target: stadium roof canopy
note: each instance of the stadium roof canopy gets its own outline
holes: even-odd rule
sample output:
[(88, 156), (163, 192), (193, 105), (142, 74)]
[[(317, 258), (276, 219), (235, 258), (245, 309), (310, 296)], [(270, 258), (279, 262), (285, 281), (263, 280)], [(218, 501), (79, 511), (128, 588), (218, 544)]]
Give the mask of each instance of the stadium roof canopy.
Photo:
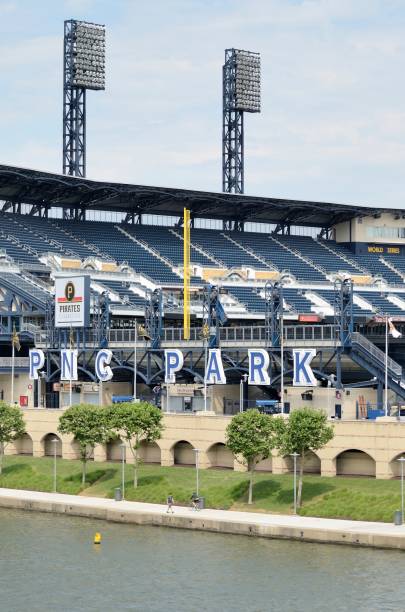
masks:
[(247, 221), (326, 227), (358, 216), (375, 215), (384, 212), (404, 214), (404, 210), (399, 210), (360, 206), (230, 194), (182, 189), (146, 186), (96, 181), (92, 180), (3, 165), (0, 165), (0, 200), (13, 203), (22, 203), (42, 207), (61, 207), (70, 209), (119, 211), (125, 213), (182, 216), (184, 207), (188, 207), (194, 217), (228, 220)]

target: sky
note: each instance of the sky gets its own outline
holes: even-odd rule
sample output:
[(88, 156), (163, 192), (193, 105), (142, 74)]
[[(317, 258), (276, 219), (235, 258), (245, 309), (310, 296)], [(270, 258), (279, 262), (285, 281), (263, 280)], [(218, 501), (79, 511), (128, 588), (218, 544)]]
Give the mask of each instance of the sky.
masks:
[(217, 191), (221, 191), (222, 69), (225, 48), (234, 47), (262, 53), (262, 114), (245, 114), (245, 194), (254, 195), (405, 208), (405, 0), (11, 0), (0, 0), (0, 163), (59, 172), (62, 164), (62, 86), (63, 20), (73, 18), (106, 24), (107, 36), (106, 91), (87, 93), (87, 177), (96, 179)]

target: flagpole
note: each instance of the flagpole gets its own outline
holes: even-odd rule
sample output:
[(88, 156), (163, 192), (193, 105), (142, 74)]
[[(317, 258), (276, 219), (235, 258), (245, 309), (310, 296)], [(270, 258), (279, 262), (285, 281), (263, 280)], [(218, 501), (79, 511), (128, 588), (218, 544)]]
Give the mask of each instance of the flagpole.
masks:
[(208, 344), (208, 340), (206, 337), (205, 341), (204, 354), (204, 403), (204, 412), (207, 412), (207, 380), (206, 376), (207, 364)]
[(281, 414), (284, 414), (284, 330), (283, 307), (283, 303), (281, 307), (280, 344), (280, 358), (281, 362), (280, 381), (280, 392)]
[(388, 315), (386, 315), (385, 320), (386, 325), (385, 334), (385, 379), (384, 408), (385, 416), (388, 416)]
[(135, 325), (134, 356), (134, 379), (133, 383), (134, 387), (133, 400), (135, 402), (137, 402), (137, 345), (138, 337), (137, 320), (135, 320)]
[(70, 348), (70, 369), (69, 367), (70, 375), (70, 380), (69, 399), (69, 407), (73, 406), (72, 405), (72, 356), (72, 352), (71, 354), (72, 348), (72, 328), (70, 328), (69, 340)]
[(14, 370), (15, 356), (15, 352), (14, 339), (13, 337), (12, 348), (12, 355), (11, 374), (11, 405), (14, 405)]

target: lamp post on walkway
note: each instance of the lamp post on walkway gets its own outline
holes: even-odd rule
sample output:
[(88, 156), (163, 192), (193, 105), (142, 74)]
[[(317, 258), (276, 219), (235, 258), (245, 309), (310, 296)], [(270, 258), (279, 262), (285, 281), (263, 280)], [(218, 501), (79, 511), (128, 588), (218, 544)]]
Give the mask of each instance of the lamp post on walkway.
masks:
[(291, 457), (293, 457), (294, 465), (294, 515), (298, 514), (297, 513), (297, 489), (296, 485), (297, 477), (297, 458), (299, 457), (299, 453), (295, 452), (291, 454)]
[(243, 412), (244, 410), (244, 382), (245, 384), (248, 377), (248, 374), (244, 373), (241, 378), (240, 381), (240, 412)]
[(127, 444), (123, 443), (120, 445), (121, 451), (121, 468), (122, 466), (121, 474), (122, 500), (123, 502), (125, 499), (125, 471), (126, 451), (126, 445)]
[(404, 521), (404, 469), (405, 457), (401, 456), (397, 461), (400, 463), (401, 467), (401, 522), (403, 525)]
[(195, 454), (196, 475), (196, 492), (197, 498), (199, 495), (199, 457), (200, 449), (194, 448), (193, 450)]
[(54, 459), (53, 474), (53, 492), (56, 493), (57, 491), (57, 444), (60, 440), (56, 437), (51, 440), (51, 441), (53, 445), (53, 455)]

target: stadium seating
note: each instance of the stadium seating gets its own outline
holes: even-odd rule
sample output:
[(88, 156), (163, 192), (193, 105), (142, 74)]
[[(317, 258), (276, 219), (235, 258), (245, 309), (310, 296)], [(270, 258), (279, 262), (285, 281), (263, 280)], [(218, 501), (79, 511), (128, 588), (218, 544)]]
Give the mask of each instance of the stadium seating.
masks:
[(341, 257), (332, 253), (319, 243), (310, 237), (300, 236), (281, 236), (277, 239), (283, 244), (294, 250), (298, 250), (302, 256), (322, 268), (329, 273), (335, 273), (343, 270), (353, 274), (359, 274), (360, 270), (347, 262)]
[[(258, 270), (275, 270), (292, 273), (298, 286), (285, 286), (284, 293), (287, 310), (293, 313), (307, 313), (315, 311), (316, 304), (304, 295), (309, 288), (333, 307), (334, 294), (327, 276), (342, 271), (355, 275), (381, 275), (389, 285), (384, 293), (364, 288), (354, 294), (364, 301), (361, 305), (354, 303), (355, 316), (368, 316), (378, 312), (401, 316), (405, 314), (401, 306), (388, 301), (385, 292), (395, 291), (394, 285), (404, 284), (401, 274), (405, 275), (405, 256), (385, 256), (386, 261), (395, 267), (398, 272), (393, 271), (377, 254), (356, 255), (347, 248), (333, 241), (316, 240), (305, 236), (284, 236), (250, 232), (223, 232), (219, 230), (191, 229), (191, 241), (195, 248), (191, 248), (191, 263), (207, 268), (224, 266), (230, 269), (249, 267)], [(0, 247), (23, 271), (35, 262), (39, 265), (39, 257), (48, 252), (84, 259), (93, 256), (113, 260), (120, 264), (127, 263), (137, 272), (166, 287), (182, 285), (182, 276), (172, 270), (183, 266), (182, 229), (148, 225), (118, 225), (114, 223), (90, 221), (84, 222), (42, 218), (8, 213), (0, 213)], [(228, 292), (253, 314), (264, 313), (263, 282), (252, 286), (246, 280), (246, 287), (227, 286)], [(93, 281), (119, 295), (122, 302), (143, 308), (144, 298), (132, 291), (128, 282), (110, 275), (106, 279), (94, 276)], [(19, 276), (20, 286), (44, 300), (42, 289), (34, 286), (25, 278)], [(202, 284), (202, 279), (192, 277), (192, 283)], [(137, 282), (134, 276), (130, 283)]]
[[(402, 282), (402, 277), (393, 271), (381, 261), (378, 255), (366, 253), (359, 255), (357, 255), (343, 245), (338, 244), (334, 241), (327, 241), (328, 247), (345, 257), (352, 260), (361, 269), (365, 272), (370, 273), (373, 277), (378, 275), (384, 278), (388, 283), (395, 284)], [(405, 268), (405, 258), (397, 258), (400, 266), (402, 261)]]
[(237, 299), (240, 303), (246, 307), (249, 312), (256, 313), (260, 313), (264, 314), (265, 310), (265, 300), (259, 294), (255, 289), (247, 287), (227, 287), (228, 292)]
[(293, 308), (296, 312), (300, 314), (311, 313), (312, 311), (313, 303), (303, 295), (303, 290), (296, 289), (287, 287), (284, 287), (283, 292), (284, 297), (284, 301)]
[(221, 264), (225, 264), (226, 267), (231, 268), (252, 267), (258, 269), (267, 269), (267, 266), (235, 244), (226, 238), (223, 233), (217, 230), (191, 229), (191, 242), (201, 247), (206, 252), (212, 256)]
[(128, 283), (125, 281), (114, 280), (108, 279), (102, 279), (98, 284), (105, 286), (107, 290), (109, 289), (120, 296), (122, 300), (129, 303), (143, 308), (145, 303), (145, 299), (135, 293), (128, 287)]
[(87, 243), (95, 245), (103, 252), (113, 257), (117, 262), (121, 263), (126, 262), (138, 272), (142, 273), (148, 276), (157, 283), (168, 284), (180, 284), (182, 281), (180, 277), (171, 270), (170, 266), (141, 246), (120, 232), (115, 223), (99, 222), (88, 222), (84, 223), (73, 221), (58, 221), (58, 225), (83, 240)]
[[(156, 251), (162, 256), (171, 262), (175, 266), (183, 266), (183, 241), (177, 236), (175, 232), (170, 231), (170, 228), (149, 226), (145, 225), (133, 225), (125, 228), (125, 230), (136, 238), (147, 243), (150, 247)], [(191, 249), (190, 258), (191, 263), (198, 264), (203, 266), (214, 267), (214, 262), (195, 249)], [(183, 230), (177, 230), (178, 233)]]
[(245, 232), (234, 234), (235, 240), (254, 251), (259, 256), (267, 261), (269, 265), (281, 271), (289, 272), (295, 276), (299, 280), (310, 282), (316, 281), (320, 282), (325, 281), (325, 276), (308, 263), (293, 253), (282, 247), (270, 237), (265, 234)]

